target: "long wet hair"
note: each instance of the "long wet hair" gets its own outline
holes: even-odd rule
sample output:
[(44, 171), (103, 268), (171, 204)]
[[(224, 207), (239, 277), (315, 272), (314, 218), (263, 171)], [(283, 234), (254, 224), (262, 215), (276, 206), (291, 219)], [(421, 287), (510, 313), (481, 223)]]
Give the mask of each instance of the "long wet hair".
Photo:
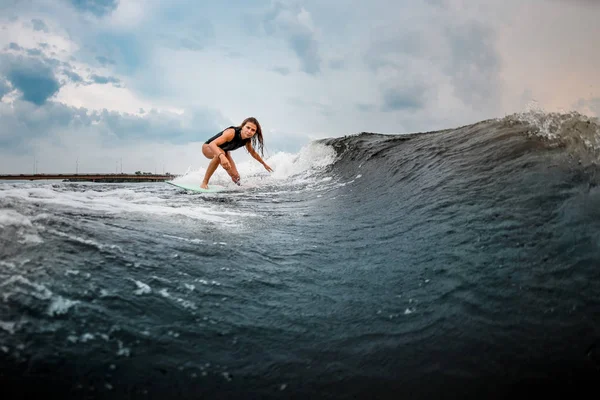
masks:
[(252, 138), (251, 141), (253, 148), (258, 149), (262, 157), (263, 154), (263, 138), (261, 126), (257, 119), (253, 117), (248, 117), (240, 124), (240, 128), (243, 128), (244, 125), (249, 122), (255, 124), (257, 128), (256, 132)]

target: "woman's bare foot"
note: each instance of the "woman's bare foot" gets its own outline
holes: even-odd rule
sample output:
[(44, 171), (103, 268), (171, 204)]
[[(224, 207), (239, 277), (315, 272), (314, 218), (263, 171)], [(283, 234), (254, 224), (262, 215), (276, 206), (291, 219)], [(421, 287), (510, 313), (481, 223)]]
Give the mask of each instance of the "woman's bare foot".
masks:
[(204, 189), (208, 189), (208, 183), (204, 182), (202, 182), (202, 185), (201, 183), (200, 188)]

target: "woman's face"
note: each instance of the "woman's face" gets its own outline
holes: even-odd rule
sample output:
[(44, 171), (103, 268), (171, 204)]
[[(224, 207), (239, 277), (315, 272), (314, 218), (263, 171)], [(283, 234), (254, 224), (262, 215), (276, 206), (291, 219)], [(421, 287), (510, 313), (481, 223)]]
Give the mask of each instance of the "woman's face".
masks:
[(241, 133), (242, 139), (247, 139), (253, 137), (256, 132), (257, 128), (255, 124), (251, 122), (247, 122), (242, 128)]

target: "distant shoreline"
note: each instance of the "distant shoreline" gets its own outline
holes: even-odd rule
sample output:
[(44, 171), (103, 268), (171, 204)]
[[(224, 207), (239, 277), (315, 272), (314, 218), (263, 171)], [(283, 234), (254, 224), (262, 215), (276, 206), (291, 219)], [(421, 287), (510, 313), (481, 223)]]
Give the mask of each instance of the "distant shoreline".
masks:
[(143, 173), (127, 174), (123, 173), (101, 174), (77, 173), (79, 174), (0, 174), (0, 181), (23, 181), (46, 180), (59, 180), (65, 182), (90, 182), (111, 183), (134, 182), (160, 182), (175, 179), (178, 175), (171, 174), (157, 174)]

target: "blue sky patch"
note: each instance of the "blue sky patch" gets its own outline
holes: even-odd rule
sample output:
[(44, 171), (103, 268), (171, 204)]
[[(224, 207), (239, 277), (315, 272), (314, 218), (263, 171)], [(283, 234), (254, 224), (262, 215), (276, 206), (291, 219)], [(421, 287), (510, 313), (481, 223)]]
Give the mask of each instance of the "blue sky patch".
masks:
[(70, 0), (71, 4), (81, 11), (90, 12), (96, 16), (101, 17), (112, 12), (117, 8), (119, 1), (117, 0)]
[(48, 28), (42, 19), (32, 19), (31, 22), (35, 31), (40, 31), (46, 33), (50, 32), (49, 31)]
[(27, 101), (38, 105), (42, 105), (49, 98), (58, 92), (60, 88), (60, 84), (51, 68), (36, 58), (24, 57), (5, 57), (3, 58), (8, 61), (6, 71), (6, 78), (12, 85), (16, 89), (22, 93), (22, 98)]

